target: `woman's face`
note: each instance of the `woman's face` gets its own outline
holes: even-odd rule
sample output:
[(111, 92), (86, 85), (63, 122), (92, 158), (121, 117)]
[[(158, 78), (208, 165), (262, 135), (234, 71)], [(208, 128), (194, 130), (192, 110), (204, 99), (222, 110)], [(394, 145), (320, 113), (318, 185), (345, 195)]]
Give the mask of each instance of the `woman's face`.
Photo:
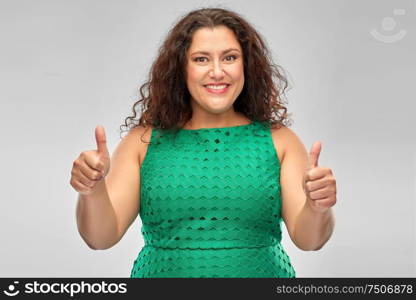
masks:
[(216, 114), (228, 111), (242, 90), (244, 85), (244, 74), (243, 53), (241, 47), (232, 30), (225, 26), (221, 25), (213, 28), (204, 27), (199, 29), (193, 34), (192, 41), (187, 53), (186, 76), (186, 81), (188, 89), (191, 95), (191, 104), (194, 112), (197, 109)]

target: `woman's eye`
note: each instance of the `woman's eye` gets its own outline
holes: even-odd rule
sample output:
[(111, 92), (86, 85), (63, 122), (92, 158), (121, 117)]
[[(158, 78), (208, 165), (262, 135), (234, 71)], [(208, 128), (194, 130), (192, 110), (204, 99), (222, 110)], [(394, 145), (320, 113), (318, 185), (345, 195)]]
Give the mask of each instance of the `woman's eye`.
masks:
[[(207, 62), (207, 58), (205, 57), (197, 57), (193, 59), (193, 61), (202, 63)], [(225, 60), (229, 62), (233, 61), (237, 59), (237, 56), (235, 55), (232, 55), (225, 57)]]
[[(234, 55), (229, 55), (231, 56), (227, 56), (226, 59), (228, 61), (236, 60), (238, 58)], [(233, 58), (231, 60), (228, 58)]]
[(199, 62), (204, 62), (204, 59), (206, 59), (206, 57), (196, 57), (194, 60), (194, 61)]

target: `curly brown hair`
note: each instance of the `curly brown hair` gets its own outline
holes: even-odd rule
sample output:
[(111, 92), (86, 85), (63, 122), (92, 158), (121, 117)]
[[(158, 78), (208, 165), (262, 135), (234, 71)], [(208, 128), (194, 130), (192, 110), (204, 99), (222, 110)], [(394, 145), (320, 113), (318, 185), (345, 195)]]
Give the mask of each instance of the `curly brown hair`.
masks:
[[(128, 128), (151, 125), (154, 129), (171, 130), (178, 131), (192, 116), (192, 109), (190, 103), (190, 95), (186, 83), (185, 71), (187, 52), (191, 44), (193, 33), (203, 27), (213, 28), (216, 26), (225, 25), (233, 31), (243, 50), (245, 83), (241, 92), (234, 103), (234, 110), (242, 113), (252, 121), (266, 122), (271, 125), (279, 127), (281, 125), (290, 126), (291, 122), (285, 106), (283, 95), (288, 86), (288, 82), (281, 67), (273, 62), (266, 44), (259, 33), (245, 20), (239, 14), (223, 8), (202, 8), (190, 12), (180, 19), (170, 31), (159, 49), (158, 55), (149, 72), (148, 79), (139, 89), (141, 98), (134, 104), (132, 110), (135, 115), (125, 118), (125, 124), (120, 126)], [(137, 117), (136, 107), (141, 104), (141, 114), (137, 125), (136, 115)]]

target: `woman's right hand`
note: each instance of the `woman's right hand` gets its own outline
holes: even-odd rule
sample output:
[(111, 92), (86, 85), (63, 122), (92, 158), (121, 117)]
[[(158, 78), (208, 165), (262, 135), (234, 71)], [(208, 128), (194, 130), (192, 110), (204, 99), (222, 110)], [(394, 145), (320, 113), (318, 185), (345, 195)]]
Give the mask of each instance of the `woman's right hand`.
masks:
[(97, 150), (83, 151), (73, 163), (73, 167), (71, 171), (71, 178), (70, 183), (75, 190), (81, 194), (87, 195), (92, 193), (109, 172), (110, 166), (110, 158), (106, 143), (106, 139), (104, 127), (98, 125), (95, 129), (95, 134), (97, 146)]

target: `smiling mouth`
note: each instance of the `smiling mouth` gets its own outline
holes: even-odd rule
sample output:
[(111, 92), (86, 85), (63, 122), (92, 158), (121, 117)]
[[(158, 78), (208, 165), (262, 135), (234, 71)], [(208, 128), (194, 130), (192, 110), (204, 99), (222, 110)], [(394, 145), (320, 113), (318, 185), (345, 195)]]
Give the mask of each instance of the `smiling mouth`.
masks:
[(230, 85), (231, 84), (225, 84), (221, 85), (204, 85), (204, 86), (209, 93), (217, 94), (221, 94), (226, 92), (228, 89)]

